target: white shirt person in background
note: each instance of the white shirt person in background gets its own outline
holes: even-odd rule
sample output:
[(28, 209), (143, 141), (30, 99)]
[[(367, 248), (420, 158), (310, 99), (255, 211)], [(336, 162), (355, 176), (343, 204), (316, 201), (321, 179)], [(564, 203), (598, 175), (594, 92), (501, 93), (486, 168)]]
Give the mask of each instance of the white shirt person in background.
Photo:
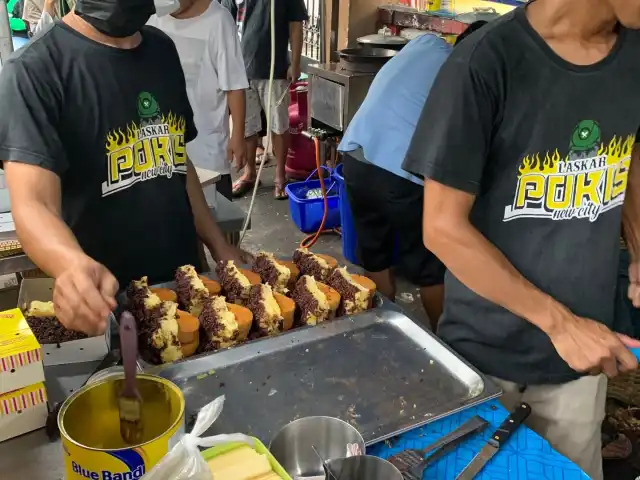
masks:
[[(158, 28), (171, 37), (177, 48), (185, 75), (189, 100), (192, 106), (198, 134), (197, 138), (187, 146), (187, 153), (195, 166), (212, 170), (222, 174), (222, 178), (216, 185), (218, 192), (230, 200), (232, 185), (229, 166), (234, 156), (238, 165), (243, 165), (245, 154), (245, 90), (249, 87), (235, 22), (230, 13), (215, 0), (155, 0), (157, 13), (147, 22)], [(233, 132), (230, 136), (229, 110), (233, 121)]]

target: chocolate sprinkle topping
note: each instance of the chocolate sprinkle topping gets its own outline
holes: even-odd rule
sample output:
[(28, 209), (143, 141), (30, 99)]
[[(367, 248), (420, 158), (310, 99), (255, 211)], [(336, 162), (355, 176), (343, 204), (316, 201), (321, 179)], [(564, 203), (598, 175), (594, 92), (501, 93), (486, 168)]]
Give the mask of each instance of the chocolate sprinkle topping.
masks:
[(251, 287), (246, 306), (253, 313), (254, 321), (252, 328), (251, 339), (272, 335), (283, 331), (284, 327), (284, 319), (280, 316), (276, 318), (270, 317), (267, 313), (262, 296), (262, 291), (263, 285), (255, 285)]
[(245, 289), (235, 276), (233, 275), (231, 266), (225, 261), (219, 261), (216, 267), (216, 271), (228, 302), (242, 305), (246, 302), (247, 293)]
[(55, 317), (27, 317), (26, 320), (34, 335), (40, 344), (58, 344), (88, 338), (87, 334), (66, 329)]
[(323, 268), (318, 261), (317, 257), (313, 254), (299, 249), (293, 253), (293, 260), (297, 267), (300, 269), (301, 275), (308, 275), (314, 277), (317, 281), (326, 282), (327, 277), (331, 274), (331, 269)]
[(317, 323), (321, 323), (329, 318), (330, 310), (324, 311), (320, 308), (319, 302), (307, 288), (305, 278), (301, 277), (298, 281), (292, 295), (292, 298), (295, 302), (300, 314), (300, 321), (302, 325), (311, 324), (308, 316), (313, 315), (317, 317)]
[(252, 270), (259, 275), (264, 283), (269, 284), (273, 288), (277, 290), (278, 284), (279, 273), (271, 258), (264, 254), (257, 254)]
[(352, 285), (342, 274), (337, 268), (329, 277), (327, 284), (337, 291), (341, 296), (341, 302), (337, 314), (338, 316), (354, 314), (359, 312), (358, 308), (353, 308), (354, 311), (346, 311), (345, 306), (345, 300), (350, 300), (355, 307), (355, 297), (359, 290), (356, 286)]
[(229, 339), (223, 339), (221, 335), (224, 330), (224, 326), (220, 320), (218, 313), (213, 307), (213, 302), (207, 301), (204, 305), (202, 312), (199, 318), (200, 322), (200, 344), (198, 350), (199, 353), (215, 351), (222, 347), (222, 341), (230, 343), (235, 341), (238, 337), (240, 331), (236, 331)]

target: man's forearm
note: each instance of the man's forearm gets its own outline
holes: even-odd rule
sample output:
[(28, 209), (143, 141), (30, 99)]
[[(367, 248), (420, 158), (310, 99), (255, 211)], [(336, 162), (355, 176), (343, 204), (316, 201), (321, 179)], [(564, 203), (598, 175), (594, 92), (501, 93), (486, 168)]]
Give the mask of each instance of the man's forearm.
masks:
[(632, 156), (631, 167), (627, 179), (627, 186), (624, 205), (622, 213), (623, 223), (623, 234), (630, 253), (633, 260), (640, 261), (640, 144), (636, 144)]
[(245, 90), (232, 90), (227, 93), (227, 97), (233, 125), (233, 136), (239, 135), (244, 139), (245, 129), (245, 123), (246, 105)]
[(205, 196), (194, 166), (189, 159), (187, 169), (187, 192), (191, 206), (198, 237), (210, 251), (215, 260), (220, 251), (227, 243), (224, 235), (215, 221), (207, 204)]
[(446, 213), (439, 218), (430, 217), (425, 213), (425, 244), (445, 265), (450, 272), (461, 282), (478, 295), (508, 310), (535, 325), (548, 334), (552, 333), (567, 309), (551, 297), (540, 290), (520, 274), (504, 255), (481, 234), (467, 219), (451, 220)]
[(289, 26), (290, 30), (291, 58), (292, 65), (299, 69), (301, 63), (301, 59), (303, 40), (303, 26), (302, 22), (290, 22)]
[(42, 203), (35, 201), (22, 202), (11, 208), (18, 237), (25, 252), (34, 263), (49, 276), (56, 278), (79, 258), (86, 256), (72, 232), (62, 219), (59, 214)]

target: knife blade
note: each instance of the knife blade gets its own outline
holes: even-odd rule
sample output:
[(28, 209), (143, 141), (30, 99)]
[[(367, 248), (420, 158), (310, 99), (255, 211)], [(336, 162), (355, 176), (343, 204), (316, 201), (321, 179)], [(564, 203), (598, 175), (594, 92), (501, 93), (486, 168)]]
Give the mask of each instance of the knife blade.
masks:
[(509, 439), (518, 428), (529, 416), (531, 412), (531, 407), (525, 403), (521, 403), (509, 416), (493, 434), (487, 443), (456, 478), (456, 480), (472, 480), (484, 467), (489, 461)]

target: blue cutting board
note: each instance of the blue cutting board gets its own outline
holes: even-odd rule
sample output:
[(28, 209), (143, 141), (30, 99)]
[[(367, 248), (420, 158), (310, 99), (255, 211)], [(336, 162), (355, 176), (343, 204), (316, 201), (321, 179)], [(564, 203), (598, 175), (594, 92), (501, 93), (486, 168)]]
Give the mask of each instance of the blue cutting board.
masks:
[[(474, 408), (469, 409), (418, 429), (413, 430), (394, 439), (391, 447), (385, 442), (369, 447), (366, 453), (386, 458), (408, 448), (422, 449), (456, 428), (474, 415), (478, 415), (491, 423), (484, 433), (464, 443), (456, 450), (428, 468), (423, 478), (430, 480), (453, 480), (482, 448), (492, 434), (509, 414), (497, 401), (491, 401)], [(588, 476), (584, 473), (572, 462), (553, 450), (549, 443), (531, 430), (522, 426), (503, 448), (493, 458), (475, 479), (480, 480), (589, 480)]]

